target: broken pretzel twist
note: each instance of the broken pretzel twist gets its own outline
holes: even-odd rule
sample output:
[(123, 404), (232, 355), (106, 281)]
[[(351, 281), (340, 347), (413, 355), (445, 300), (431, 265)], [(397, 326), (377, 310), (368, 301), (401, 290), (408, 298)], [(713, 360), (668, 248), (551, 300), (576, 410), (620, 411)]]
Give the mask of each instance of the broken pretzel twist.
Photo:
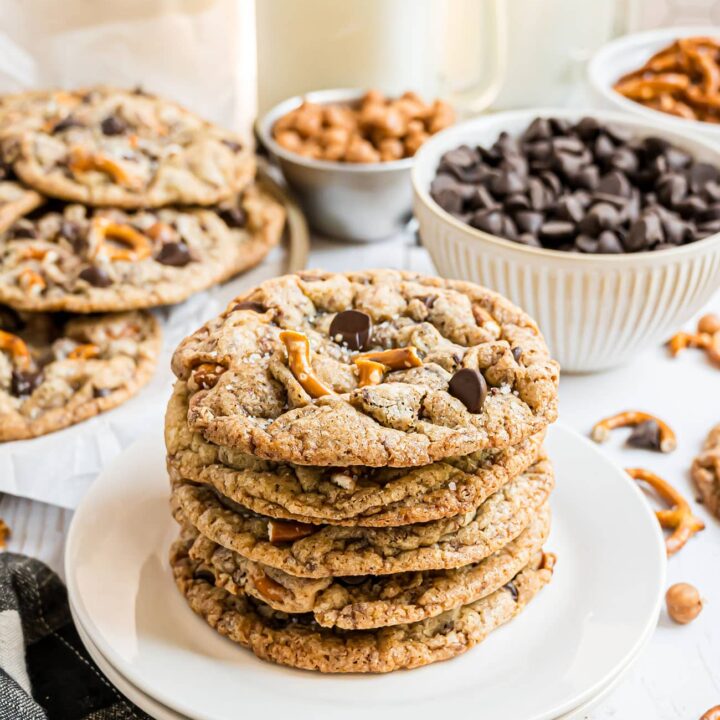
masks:
[(333, 390), (325, 385), (314, 373), (311, 365), (310, 354), (310, 345), (308, 337), (302, 333), (294, 331), (282, 331), (279, 338), (285, 345), (288, 357), (288, 365), (294, 376), (304, 390), (313, 398), (334, 394)]
[(618, 428), (636, 426), (642, 423), (650, 421), (656, 423), (658, 427), (660, 444), (660, 450), (667, 453), (676, 449), (677, 445), (676, 436), (670, 427), (662, 420), (648, 413), (637, 411), (625, 411), (601, 420), (593, 426), (591, 434), (592, 438), (595, 442), (602, 443), (609, 439), (611, 431)]

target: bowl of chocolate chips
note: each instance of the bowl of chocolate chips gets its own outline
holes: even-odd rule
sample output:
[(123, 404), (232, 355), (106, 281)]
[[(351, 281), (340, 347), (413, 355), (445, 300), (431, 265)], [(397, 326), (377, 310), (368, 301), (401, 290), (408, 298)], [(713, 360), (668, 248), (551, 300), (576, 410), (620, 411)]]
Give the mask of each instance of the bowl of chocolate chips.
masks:
[(429, 140), (418, 152), (413, 170), (414, 209), (420, 225), (420, 235), (441, 274), (484, 284), (511, 298), (537, 319), (554, 354), (567, 372), (590, 372), (621, 365), (668, 337), (708, 300), (720, 284), (720, 150), (700, 139), (682, 135), (625, 115), (600, 111), (536, 110), (501, 113), (480, 117), (445, 130)]

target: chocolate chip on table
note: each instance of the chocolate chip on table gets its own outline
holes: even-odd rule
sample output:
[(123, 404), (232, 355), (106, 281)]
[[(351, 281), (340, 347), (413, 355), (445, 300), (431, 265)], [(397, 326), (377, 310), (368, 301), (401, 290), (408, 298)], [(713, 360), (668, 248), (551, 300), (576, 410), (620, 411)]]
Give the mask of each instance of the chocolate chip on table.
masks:
[(328, 336), (336, 342), (346, 345), (350, 350), (364, 350), (369, 347), (372, 330), (372, 320), (368, 314), (356, 310), (346, 310), (336, 314), (330, 325)]
[(11, 394), (16, 397), (30, 396), (40, 383), (42, 379), (42, 371), (23, 371), (13, 370), (11, 377)]
[(167, 242), (163, 244), (155, 258), (158, 263), (168, 266), (177, 267), (183, 267), (192, 261), (192, 256), (189, 248), (183, 241), (178, 242)]
[(98, 266), (90, 265), (82, 270), (79, 274), (79, 278), (87, 282), (94, 287), (105, 288), (113, 284), (112, 280), (106, 271)]
[(261, 314), (265, 313), (268, 310), (261, 303), (253, 301), (243, 301), (236, 304), (232, 309), (232, 311), (241, 310), (249, 310)]
[(116, 115), (110, 115), (101, 122), (101, 129), (104, 135), (109, 136), (121, 135), (128, 129), (128, 125), (123, 119)]
[(486, 381), (482, 374), (477, 370), (469, 368), (463, 368), (454, 373), (449, 383), (448, 391), (454, 397), (460, 400), (470, 413), (476, 414), (481, 412), (483, 406), (488, 392)]
[(647, 420), (636, 425), (633, 429), (627, 440), (627, 444), (634, 447), (649, 449), (660, 451), (661, 446), (660, 437), (660, 428), (658, 424), (655, 420)]
[(235, 207), (223, 208), (218, 211), (218, 215), (226, 224), (229, 228), (244, 228), (247, 223), (247, 215), (243, 208), (238, 206), (233, 206)]

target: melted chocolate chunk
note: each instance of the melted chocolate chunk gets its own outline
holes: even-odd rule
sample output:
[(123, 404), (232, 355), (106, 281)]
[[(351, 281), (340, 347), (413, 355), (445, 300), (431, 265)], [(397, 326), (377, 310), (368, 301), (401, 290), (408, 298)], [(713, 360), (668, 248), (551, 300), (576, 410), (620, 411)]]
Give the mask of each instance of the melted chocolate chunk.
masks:
[(77, 223), (63, 219), (59, 229), (59, 235), (64, 238), (69, 242), (76, 254), (81, 255), (87, 248), (87, 241), (82, 232), (81, 228)]
[(368, 348), (372, 330), (372, 321), (369, 315), (357, 310), (347, 310), (338, 313), (333, 319), (330, 326), (329, 333), (330, 338), (336, 342), (342, 343), (352, 350), (364, 350)]
[(13, 370), (11, 378), (11, 394), (16, 397), (20, 397), (29, 396), (35, 390), (42, 380), (42, 371), (27, 371), (25, 372)]
[(104, 135), (109, 136), (121, 135), (128, 129), (128, 125), (123, 119), (116, 115), (110, 115), (103, 120), (101, 124), (101, 129)]
[(655, 420), (648, 420), (635, 426), (627, 440), (627, 444), (634, 447), (659, 451), (661, 446), (660, 439), (660, 428)]
[(183, 242), (169, 242), (163, 244), (155, 259), (158, 262), (165, 265), (175, 267), (182, 267), (193, 261), (188, 246)]
[(243, 208), (239, 207), (236, 207), (223, 208), (218, 211), (218, 215), (226, 224), (229, 228), (242, 228), (246, 226), (247, 222), (247, 215)]
[(249, 310), (261, 314), (266, 312), (266, 309), (261, 303), (252, 301), (244, 301), (236, 304), (232, 309), (233, 311), (240, 310)]
[(105, 288), (113, 284), (112, 280), (109, 276), (106, 271), (99, 267), (91, 265), (83, 269), (79, 274), (79, 278), (87, 282), (94, 287)]
[(93, 397), (97, 399), (98, 398), (102, 398), (106, 397), (112, 393), (112, 390), (109, 388), (97, 388), (97, 387), (93, 389)]
[(449, 384), (448, 390), (450, 394), (460, 400), (470, 412), (476, 414), (481, 412), (483, 406), (488, 392), (486, 380), (478, 370), (468, 368), (464, 368), (457, 371), (452, 377)]
[(514, 582), (510, 580), (504, 587), (512, 596), (514, 601), (517, 602), (519, 597), (519, 592)]
[(512, 348), (512, 355), (516, 362), (520, 362), (519, 361), (522, 355), (522, 348), (518, 346)]

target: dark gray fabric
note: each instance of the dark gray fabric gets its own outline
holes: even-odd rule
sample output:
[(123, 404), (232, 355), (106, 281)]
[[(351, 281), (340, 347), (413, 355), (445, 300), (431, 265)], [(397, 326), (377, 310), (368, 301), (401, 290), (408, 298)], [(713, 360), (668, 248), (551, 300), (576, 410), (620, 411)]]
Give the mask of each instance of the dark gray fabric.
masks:
[(87, 654), (75, 629), (68, 606), (66, 589), (56, 574), (38, 560), (11, 553), (1, 553), (0, 558), (0, 611), (19, 612), (24, 636), (24, 647), (12, 647), (14, 638), (0, 637), (3, 651), (0, 657), (25, 658), (32, 694), (28, 694), (8, 673), (6, 668), (0, 667), (0, 720), (148, 720), (149, 716), (136, 707), (111, 685)]

